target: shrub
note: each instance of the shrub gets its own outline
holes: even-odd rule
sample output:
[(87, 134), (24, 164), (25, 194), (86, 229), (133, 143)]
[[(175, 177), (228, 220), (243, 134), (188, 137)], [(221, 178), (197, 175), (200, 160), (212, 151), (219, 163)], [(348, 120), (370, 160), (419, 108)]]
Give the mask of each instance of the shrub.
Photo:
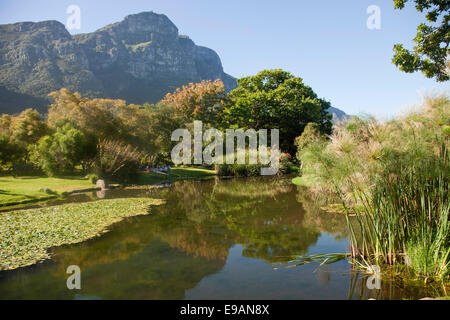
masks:
[(0, 134), (0, 166), (10, 169), (14, 167), (14, 165), (19, 163), (23, 164), (24, 163), (23, 159), (26, 154), (26, 149), (21, 146), (10, 139), (10, 136), (5, 134)]
[(140, 159), (142, 158), (142, 154), (135, 148), (130, 145), (125, 145), (117, 141), (102, 140), (98, 146), (98, 152), (96, 160), (94, 164), (94, 169), (99, 177), (100, 177), (114, 181), (126, 183), (131, 182), (137, 175), (140, 165)]
[(292, 163), (292, 158), (289, 154), (285, 153), (282, 153), (280, 157), (279, 170), (279, 174), (287, 174), (292, 173), (294, 165), (293, 161)]
[(253, 165), (248, 165), (247, 168), (247, 175), (250, 176), (254, 177), (259, 176), (261, 175), (261, 171), (262, 165), (260, 164), (255, 164)]
[(56, 132), (52, 135), (45, 136), (38, 141), (36, 145), (29, 145), (30, 159), (31, 163), (42, 169), (47, 175), (52, 176), (58, 174), (72, 173), (77, 165), (80, 164), (86, 152), (86, 142), (84, 134), (80, 131), (74, 128), (69, 123), (60, 128), (57, 128)]
[(98, 176), (95, 174), (90, 174), (88, 180), (89, 178), (89, 180), (92, 184), (96, 184), (97, 180), (99, 180)]
[(219, 165), (215, 165), (215, 170), (217, 175), (222, 177), (231, 176), (232, 174), (232, 170), (230, 165), (224, 164), (217, 164)]
[(315, 123), (308, 123), (303, 132), (301, 136), (297, 137), (295, 140), (295, 145), (297, 148), (297, 158), (300, 159), (301, 157), (300, 155), (303, 150), (311, 144), (319, 140), (320, 138), (321, 140), (323, 136), (320, 132), (319, 124)]
[(232, 166), (232, 172), (234, 176), (238, 177), (242, 177), (247, 176), (247, 166), (242, 164), (235, 164), (233, 165)]

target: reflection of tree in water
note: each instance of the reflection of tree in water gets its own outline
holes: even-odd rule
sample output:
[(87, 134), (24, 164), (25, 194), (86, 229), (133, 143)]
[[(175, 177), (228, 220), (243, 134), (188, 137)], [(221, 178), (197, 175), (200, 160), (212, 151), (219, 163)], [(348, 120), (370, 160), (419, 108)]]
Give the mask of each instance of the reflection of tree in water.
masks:
[(327, 205), (335, 203), (339, 203), (339, 199), (330, 195), (319, 194), (309, 191), (307, 187), (301, 186), (297, 186), (297, 194), (296, 196), (297, 202), (301, 204), (305, 212), (305, 222), (306, 224), (315, 226), (321, 232), (333, 235), (337, 241), (345, 239), (348, 234), (348, 228), (346, 219), (344, 214), (324, 212), (321, 208)]
[(194, 288), (205, 277), (216, 273), (224, 267), (224, 261), (192, 257), (177, 249), (172, 248), (166, 243), (159, 241), (153, 241), (144, 248), (140, 254), (132, 256), (125, 261), (117, 261), (113, 263), (94, 267), (84, 274), (86, 284), (84, 288), (88, 293), (98, 295), (112, 299), (183, 299), (185, 291)]
[[(223, 268), (231, 247), (237, 243), (243, 246), (243, 256), (262, 259), (268, 262), (286, 262), (288, 258), (278, 258), (307, 253), (309, 247), (317, 242), (321, 232), (332, 234), (338, 239), (344, 236), (347, 228), (344, 216), (320, 212), (322, 203), (290, 183), (289, 179), (268, 178), (264, 179), (240, 179), (212, 181), (199, 183), (193, 181), (176, 183), (172, 188), (148, 193), (153, 197), (166, 199), (167, 204), (153, 209), (150, 215), (131, 218), (112, 227), (110, 232), (99, 238), (79, 244), (54, 249), (56, 262), (10, 273), (4, 278), (0, 273), (0, 297), (6, 299), (48, 298), (53, 299), (72, 299), (74, 294), (65, 287), (66, 268), (73, 264), (81, 266), (83, 281), (82, 291), (77, 293), (85, 297), (97, 296), (112, 299), (182, 299), (187, 290), (195, 287), (204, 277), (217, 273)], [(367, 291), (362, 277), (357, 277), (350, 296), (384, 298), (403, 296), (403, 291), (386, 283), (379, 292)], [(317, 274), (319, 281), (325, 284), (331, 280), (328, 272), (324, 266)], [(137, 195), (131, 192), (130, 196)]]
[[(118, 260), (103, 264), (91, 264), (87, 267), (81, 267), (82, 275), (82, 289), (76, 293), (85, 297), (95, 296), (105, 299), (183, 299), (186, 291), (195, 287), (205, 277), (216, 273), (224, 267), (224, 261), (218, 260), (209, 260), (202, 258), (195, 258), (176, 249), (171, 248), (165, 243), (158, 241), (153, 241), (145, 246), (139, 254), (132, 254), (125, 260)], [(58, 260), (53, 264), (41, 265), (37, 267), (13, 272), (2, 280), (0, 276), (0, 299), (73, 299), (75, 292), (67, 290), (66, 282), (67, 275), (65, 271), (68, 265), (77, 263), (77, 256), (73, 255), (74, 260), (70, 260), (66, 254), (64, 260)], [(68, 248), (62, 250), (72, 250)]]
[(286, 261), (286, 256), (306, 253), (309, 246), (316, 243), (320, 233), (313, 227), (304, 225), (304, 212), (293, 196), (295, 189), (288, 179), (267, 178), (269, 179), (237, 179), (203, 183), (178, 183), (166, 193), (167, 204), (157, 208), (153, 220), (157, 226), (157, 237), (173, 246), (195, 256), (225, 259), (231, 246), (235, 243), (243, 244), (243, 256), (260, 258), (270, 262), (280, 261), (282, 255)]

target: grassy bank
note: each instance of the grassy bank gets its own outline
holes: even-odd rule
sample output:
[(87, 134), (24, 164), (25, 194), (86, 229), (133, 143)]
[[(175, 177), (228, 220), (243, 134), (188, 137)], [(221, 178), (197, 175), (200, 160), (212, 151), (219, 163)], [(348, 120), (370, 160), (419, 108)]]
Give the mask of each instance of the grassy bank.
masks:
[(93, 188), (96, 187), (86, 178), (77, 176), (60, 178), (40, 177), (17, 177), (5, 176), (0, 178), (0, 207), (8, 206), (45, 200), (55, 198), (65, 193), (69, 193), (78, 190)]
[(107, 232), (107, 227), (127, 217), (148, 214), (151, 206), (163, 204), (163, 200), (155, 199), (144, 199), (118, 199), (76, 204), (71, 204), (47, 208), (8, 212), (0, 214), (0, 270), (9, 270), (34, 264), (50, 257), (47, 249), (52, 247), (82, 242)]
[[(85, 190), (97, 187), (86, 178), (81, 176), (61, 177), (20, 177), (4, 176), (0, 178), (0, 207), (7, 207), (16, 206), (58, 198), (65, 194), (80, 190)], [(140, 172), (136, 184), (141, 185), (150, 185), (164, 182), (200, 178), (207, 178), (215, 175), (215, 171), (198, 168), (174, 168), (169, 175), (160, 174), (151, 172)]]
[(166, 175), (152, 172), (140, 172), (138, 177), (137, 184), (142, 185), (148, 185), (166, 182), (182, 180), (207, 178), (215, 176), (216, 174), (214, 170), (209, 170), (201, 168), (181, 168), (177, 167), (172, 169), (170, 174)]
[(314, 183), (314, 181), (312, 176), (298, 176), (300, 177), (296, 177), (292, 180), (292, 184), (293, 183), (300, 186), (307, 186), (305, 187), (312, 186)]

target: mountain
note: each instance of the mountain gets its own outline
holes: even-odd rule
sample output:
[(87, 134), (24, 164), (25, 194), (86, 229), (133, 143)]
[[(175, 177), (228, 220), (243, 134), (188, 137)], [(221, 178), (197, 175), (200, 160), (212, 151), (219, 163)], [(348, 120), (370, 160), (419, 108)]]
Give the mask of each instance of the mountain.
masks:
[(350, 116), (343, 111), (339, 109), (332, 107), (331, 106), (328, 110), (333, 116), (333, 122), (335, 123), (339, 122), (344, 121), (350, 118)]
[(128, 16), (122, 21), (105, 27), (91, 33), (72, 36), (61, 23), (56, 21), (26, 22), (4, 25), (0, 25), (0, 113), (16, 113), (28, 107), (34, 107), (44, 113), (48, 107), (47, 93), (65, 87), (89, 97), (103, 97), (123, 99), (130, 103), (156, 102), (166, 94), (187, 83), (208, 80), (221, 79), (229, 91), (237, 86), (236, 79), (224, 72), (219, 56), (211, 49), (196, 45), (189, 37), (180, 35), (176, 26), (164, 15), (151, 12), (145, 12)]
[[(98, 97), (123, 99), (130, 103), (141, 104), (145, 102), (157, 102), (166, 94), (185, 84), (207, 80), (222, 79), (228, 91), (237, 87), (236, 79), (224, 72), (221, 61), (216, 52), (206, 47), (198, 46), (187, 36), (180, 35), (176, 26), (164, 15), (151, 12), (144, 12), (125, 17), (123, 21), (106, 26), (94, 32), (72, 36), (62, 23), (56, 21), (26, 22), (4, 25), (0, 25), (0, 113), (17, 113), (32, 106), (45, 114), (49, 104), (47, 94), (63, 87), (91, 98)], [(333, 108), (329, 111), (336, 115), (334, 119), (343, 119), (345, 112)]]

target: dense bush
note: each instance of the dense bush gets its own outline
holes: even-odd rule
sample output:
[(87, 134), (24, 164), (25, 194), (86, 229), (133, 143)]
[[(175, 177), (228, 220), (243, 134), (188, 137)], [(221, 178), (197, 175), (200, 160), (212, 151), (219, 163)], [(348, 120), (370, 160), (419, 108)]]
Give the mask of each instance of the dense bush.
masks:
[(29, 150), (30, 160), (33, 164), (42, 169), (47, 175), (52, 176), (58, 174), (63, 174), (72, 173), (77, 165), (79, 165), (85, 156), (86, 148), (86, 142), (84, 134), (80, 131), (74, 128), (68, 123), (61, 128), (57, 128), (56, 132), (52, 135), (48, 135), (42, 138), (34, 145), (29, 146)]
[(232, 166), (232, 170), (233, 176), (239, 177), (243, 177), (247, 176), (247, 165), (239, 164), (235, 164), (233, 165)]
[[(216, 165), (215, 169), (218, 176), (251, 177), (256, 177), (261, 175), (261, 170), (264, 166), (260, 164), (227, 164), (223, 163), (225, 164)], [(292, 157), (288, 154), (282, 153), (280, 157), (279, 164), (279, 168), (278, 175), (292, 173), (297, 170), (295, 165), (292, 161)]]
[(289, 154), (283, 153), (282, 153), (280, 157), (279, 170), (279, 174), (288, 174), (293, 173), (297, 170), (294, 163), (293, 164), (292, 158)]
[(246, 174), (247, 176), (256, 177), (261, 175), (261, 171), (262, 165), (260, 164), (252, 164), (254, 165), (250, 165), (246, 166), (246, 170), (247, 170)]
[(90, 174), (88, 178), (89, 180), (92, 184), (96, 184), (99, 179), (97, 175), (95, 174)]
[(317, 143), (319, 140), (324, 139), (324, 135), (322, 135), (319, 129), (319, 126), (315, 123), (308, 123), (308, 124), (302, 134), (302, 135), (296, 138), (294, 143), (297, 148), (297, 153), (296, 155), (298, 160), (301, 160), (301, 154), (305, 148), (309, 146), (314, 143)]
[(216, 164), (215, 166), (215, 170), (217, 175), (222, 177), (231, 176), (232, 176), (232, 170), (231, 165), (225, 164)]
[(125, 145), (117, 141), (102, 140), (98, 146), (98, 152), (94, 166), (94, 170), (98, 176), (106, 180), (124, 183), (129, 183), (136, 177), (141, 163), (142, 154), (135, 148), (130, 145)]

